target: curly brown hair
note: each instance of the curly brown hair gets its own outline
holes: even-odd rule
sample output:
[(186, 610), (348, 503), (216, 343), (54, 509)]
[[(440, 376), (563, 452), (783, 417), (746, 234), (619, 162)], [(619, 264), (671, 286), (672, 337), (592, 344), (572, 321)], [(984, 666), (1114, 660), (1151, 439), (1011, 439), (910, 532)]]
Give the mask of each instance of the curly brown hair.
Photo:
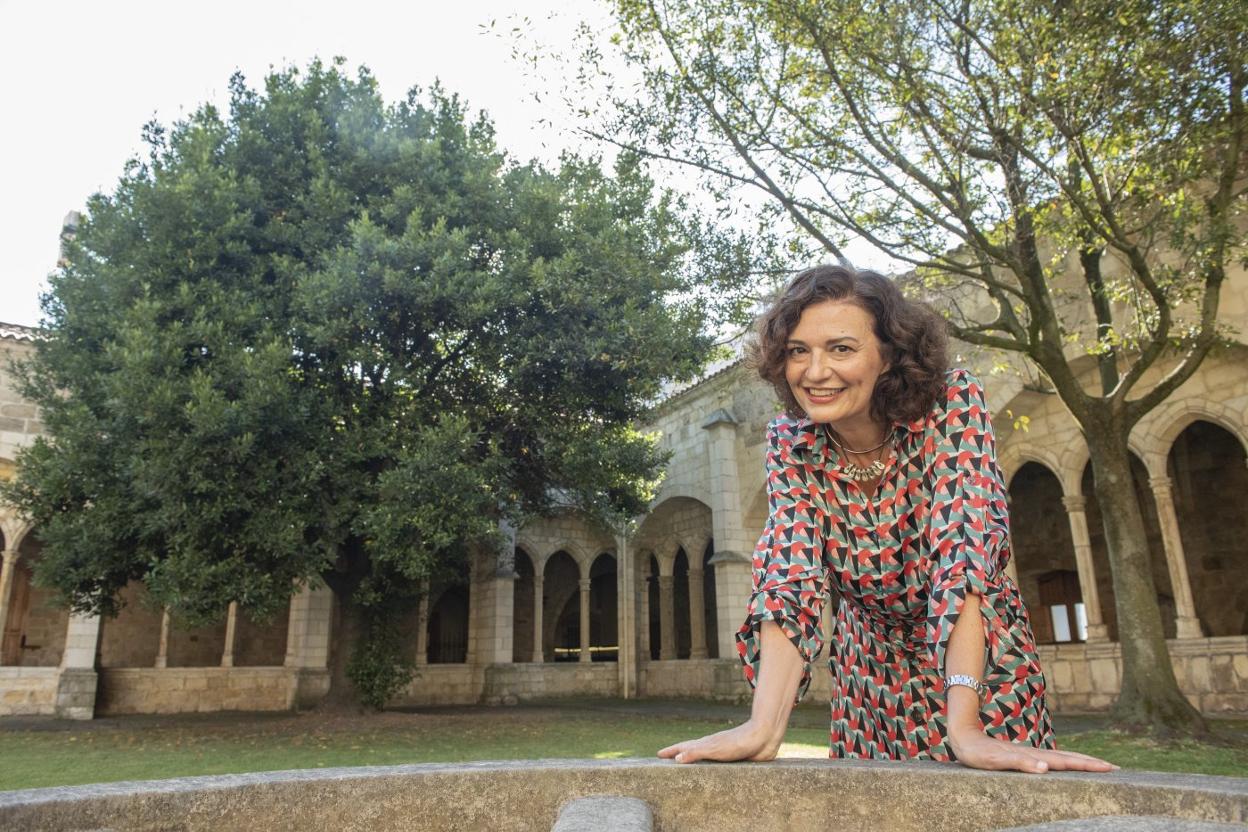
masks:
[(947, 364), (947, 327), (945, 321), (926, 304), (906, 299), (893, 281), (875, 272), (839, 265), (819, 265), (799, 273), (758, 321), (756, 337), (749, 349), (750, 363), (764, 380), (772, 385), (790, 415), (805, 417), (785, 378), (786, 344), (803, 311), (813, 304), (828, 300), (849, 300), (871, 315), (888, 369), (876, 381), (871, 400), (871, 416), (885, 424), (914, 421), (924, 416), (944, 393)]

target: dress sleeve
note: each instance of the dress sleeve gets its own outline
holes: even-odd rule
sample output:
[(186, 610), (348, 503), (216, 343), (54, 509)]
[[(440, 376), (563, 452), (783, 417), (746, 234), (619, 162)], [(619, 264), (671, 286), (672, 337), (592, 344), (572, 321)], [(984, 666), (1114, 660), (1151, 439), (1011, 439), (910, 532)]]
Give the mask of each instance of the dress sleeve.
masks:
[(1008, 599), (1002, 589), (1003, 570), (1008, 556), (1008, 513), (1004, 483), (996, 458), (995, 440), (981, 384), (974, 376), (962, 370), (950, 374), (944, 413), (938, 415), (924, 447), (930, 459), (928, 474), (932, 486), (927, 535), (933, 560), (927, 614), (927, 636), (935, 669), (944, 677), (947, 645), (968, 593), (978, 594), (985, 628), (985, 669), (987, 673), (1000, 664)]
[(826, 577), (823, 554), (825, 513), (809, 486), (805, 463), (793, 460), (789, 452), (791, 442), (783, 427), (785, 419), (774, 420), (769, 427), (766, 464), (769, 519), (752, 558), (752, 590), (745, 622), (736, 634), (738, 653), (744, 665), (744, 674), (751, 687), (755, 685), (759, 666), (760, 628), (763, 621), (775, 621), (798, 650), (804, 666), (796, 698), (800, 702), (810, 684), (810, 664), (821, 652), (820, 611)]

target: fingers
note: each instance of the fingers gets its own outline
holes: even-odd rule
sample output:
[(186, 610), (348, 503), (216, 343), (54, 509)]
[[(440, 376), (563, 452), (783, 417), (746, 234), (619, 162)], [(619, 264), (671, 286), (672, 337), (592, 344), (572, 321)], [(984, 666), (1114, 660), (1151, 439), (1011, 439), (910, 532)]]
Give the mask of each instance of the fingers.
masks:
[(1100, 772), (1119, 770), (1120, 767), (1102, 759), (1077, 752), (1046, 750), (1039, 750), (1032, 752), (1040, 755), (1049, 763), (1049, 767), (1053, 770), (1076, 770)]

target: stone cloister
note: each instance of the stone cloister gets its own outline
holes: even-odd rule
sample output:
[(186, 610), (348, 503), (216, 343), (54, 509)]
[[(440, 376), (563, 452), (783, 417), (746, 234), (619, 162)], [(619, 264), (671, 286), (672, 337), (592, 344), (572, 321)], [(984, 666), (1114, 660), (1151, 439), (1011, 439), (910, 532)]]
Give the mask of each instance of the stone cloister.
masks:
[[(499, 555), (478, 553), (460, 585), (431, 587), (404, 625), (417, 674), (393, 705), (499, 703), (553, 696), (691, 696), (738, 699), (749, 696), (735, 657), (734, 639), (751, 589), (750, 556), (767, 514), (763, 462), (766, 425), (779, 409), (774, 395), (735, 361), (672, 393), (656, 408), (651, 424), (672, 459), (652, 509), (625, 530), (603, 529), (570, 509), (507, 532), (512, 543)], [(122, 614), (108, 620), (68, 613), (30, 579), (39, 555), (38, 533), (8, 509), (0, 509), (4, 569), (0, 575), (0, 713), (41, 713), (83, 718), (96, 714), (223, 710), (279, 710), (317, 702), (328, 692), (339, 624), (336, 600), (328, 587), (298, 587), (285, 614), (260, 622), (232, 604), (215, 625), (191, 630), (145, 601), (141, 585), (126, 588)], [(1248, 350), (1235, 344), (1210, 357), (1192, 379), (1137, 425), (1131, 437), (1137, 493), (1141, 496), (1169, 647), (1185, 693), (1207, 712), (1248, 712)], [(981, 367), (996, 422), (999, 454), (1010, 492), (1014, 557), (1009, 569), (1029, 606), (1053, 701), (1058, 709), (1093, 710), (1109, 707), (1120, 685), (1119, 629), (1106, 550), (1083, 437), (1057, 397)], [(36, 410), (14, 394), (5, 369), (0, 369), (0, 476), (13, 477), (16, 450), (42, 431)], [(32, 347), (35, 331), (0, 326), (0, 358), (19, 357)], [(828, 673), (816, 672), (811, 697), (827, 696)], [(1234, 294), (1226, 306), (1232, 326), (1246, 315)]]

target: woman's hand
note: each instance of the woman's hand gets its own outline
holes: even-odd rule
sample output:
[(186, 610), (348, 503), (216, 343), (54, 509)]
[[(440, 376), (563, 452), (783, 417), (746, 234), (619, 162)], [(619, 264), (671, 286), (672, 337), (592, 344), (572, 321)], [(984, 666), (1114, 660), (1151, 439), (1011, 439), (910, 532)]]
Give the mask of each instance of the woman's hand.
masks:
[(1120, 768), (1108, 762), (1085, 754), (1037, 748), (990, 737), (979, 730), (968, 730), (957, 732), (950, 730), (949, 743), (958, 762), (970, 768), (992, 770), (1013, 770), (1030, 773), (1044, 773), (1050, 770), (1106, 772)]
[(751, 720), (739, 726), (699, 738), (674, 744), (658, 751), (659, 758), (672, 759), (679, 763), (689, 763), (701, 760), (728, 762), (735, 761), (767, 761), (776, 758), (783, 736), (783, 732), (779, 737), (769, 736), (770, 732)]

